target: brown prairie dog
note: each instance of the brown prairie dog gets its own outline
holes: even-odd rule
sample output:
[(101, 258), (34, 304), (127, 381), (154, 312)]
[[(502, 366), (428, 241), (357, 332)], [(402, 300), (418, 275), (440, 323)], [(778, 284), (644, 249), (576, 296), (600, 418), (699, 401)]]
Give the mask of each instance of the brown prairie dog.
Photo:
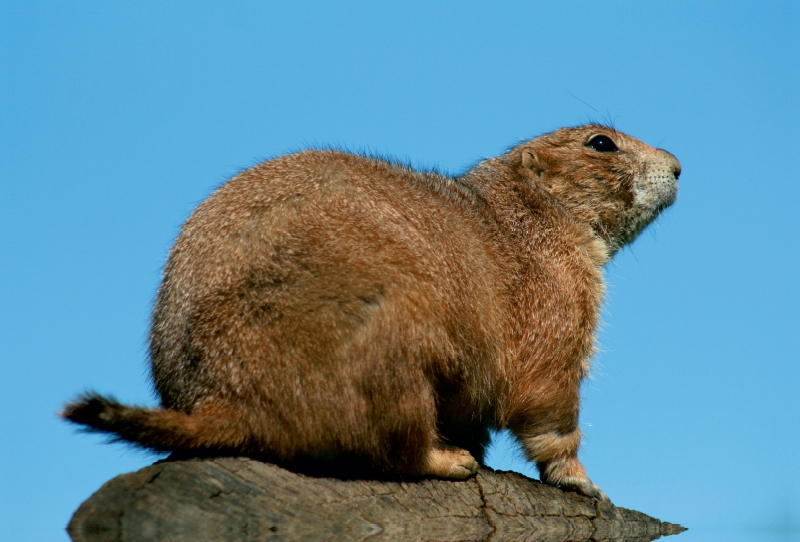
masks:
[(579, 462), (579, 387), (590, 366), (603, 289), (601, 269), (621, 246), (632, 241), (676, 196), (680, 165), (674, 157), (603, 125), (562, 129), (527, 141), (455, 178), (343, 152), (310, 150), (269, 160), (237, 175), (204, 201), (187, 220), (170, 253), (153, 313), (150, 346), (152, 373), (162, 409), (133, 408), (90, 393), (65, 406), (64, 418), (149, 449), (195, 453), (239, 453), (276, 460), (355, 458), (384, 473), (466, 478), (477, 471), (492, 428), (511, 428), (545, 482), (604, 499)]

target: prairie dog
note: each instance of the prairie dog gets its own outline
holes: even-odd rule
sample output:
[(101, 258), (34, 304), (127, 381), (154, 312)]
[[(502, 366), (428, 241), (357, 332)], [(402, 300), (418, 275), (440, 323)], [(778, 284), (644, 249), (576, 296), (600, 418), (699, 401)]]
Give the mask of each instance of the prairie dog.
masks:
[(63, 418), (151, 450), (193, 453), (240, 453), (276, 460), (356, 458), (380, 472), (463, 479), (477, 472), (492, 428), (510, 428), (545, 482), (605, 500), (605, 494), (590, 481), (577, 457), (581, 436), (578, 424), (580, 383), (589, 370), (603, 290), (602, 266), (675, 200), (680, 166), (675, 157), (605, 126), (590, 125), (561, 129), (520, 144), (499, 157), (484, 160), (459, 177), (419, 171), (384, 160), (329, 150), (309, 150), (272, 159), (238, 174), (206, 199), (186, 221), (171, 251), (154, 308), (150, 338), (151, 374), (163, 408), (130, 407), (91, 392), (66, 405)]

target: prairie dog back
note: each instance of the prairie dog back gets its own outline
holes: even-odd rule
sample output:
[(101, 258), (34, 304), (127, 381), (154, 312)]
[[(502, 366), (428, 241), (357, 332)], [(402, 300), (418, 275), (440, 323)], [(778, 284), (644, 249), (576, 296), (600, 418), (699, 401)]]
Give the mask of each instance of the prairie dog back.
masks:
[(145, 447), (163, 451), (244, 453), (275, 460), (355, 458), (387, 473), (465, 478), (478, 470), (491, 427), (511, 427), (545, 481), (604, 499), (577, 459), (579, 386), (589, 366), (603, 287), (600, 269), (621, 246), (629, 242), (675, 197), (680, 167), (674, 157), (606, 127), (593, 125), (556, 131), (524, 143), (456, 178), (337, 151), (306, 151), (269, 160), (234, 177), (199, 206), (184, 225), (169, 256), (153, 315), (150, 342), (152, 372), (162, 409), (128, 407), (91, 393), (66, 406), (65, 418)]
[[(464, 346), (452, 338), (467, 335), (485, 345), (476, 351), (497, 350), (501, 331), (497, 317), (495, 270), (480, 247), (482, 235), (460, 208), (449, 203), (448, 198), (463, 197), (450, 180), (418, 174), (396, 166), (339, 153), (311, 151), (270, 161), (232, 180), (197, 209), (184, 228), (170, 256), (155, 309), (151, 339), (154, 378), (164, 406), (189, 414), (210, 397), (224, 396), (240, 404), (242, 412), (264, 418), (259, 408), (250, 407), (272, 397), (281, 399), (268, 407), (312, 442), (303, 444), (292, 434), (290, 442), (252, 443), (256, 449), (287, 450), (281, 457), (309, 454), (333, 445), (324, 440), (338, 424), (351, 423), (340, 432), (369, 442), (376, 429), (363, 427), (369, 413), (385, 408), (382, 418), (395, 416), (405, 384), (422, 387), (421, 381), (444, 368), (436, 361), (464, 357)], [(491, 355), (455, 370), (480, 382), (490, 383)], [(464, 318), (476, 303), (486, 307), (476, 317)], [(468, 280), (468, 272), (479, 269), (481, 281)], [(382, 435), (375, 446), (395, 437)], [(395, 424), (405, 428), (405, 413)]]

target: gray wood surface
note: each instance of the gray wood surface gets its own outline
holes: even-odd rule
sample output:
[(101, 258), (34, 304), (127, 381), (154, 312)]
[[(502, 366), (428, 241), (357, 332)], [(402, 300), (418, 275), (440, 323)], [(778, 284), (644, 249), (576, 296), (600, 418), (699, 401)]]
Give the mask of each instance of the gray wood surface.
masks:
[(467, 481), (425, 480), (414, 481), (344, 480), (299, 474), (274, 465), (245, 458), (217, 458), (162, 462), (110, 480), (78, 508), (67, 529), (74, 542), (124, 541), (167, 541), (280, 540), (325, 541), (350, 540), (390, 541), (395, 540), (476, 541), (502, 540), (529, 541), (597, 541), (606, 540), (647, 541), (685, 530), (681, 526), (663, 522), (636, 511), (619, 508), (539, 483), (515, 473), (482, 469), (477, 476)]

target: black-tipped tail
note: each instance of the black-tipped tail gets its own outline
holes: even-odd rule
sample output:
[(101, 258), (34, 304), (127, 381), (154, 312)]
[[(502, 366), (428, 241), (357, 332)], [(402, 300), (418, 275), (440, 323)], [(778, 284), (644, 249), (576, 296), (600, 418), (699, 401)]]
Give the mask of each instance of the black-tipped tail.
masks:
[(247, 433), (226, 410), (218, 408), (213, 411), (191, 415), (167, 409), (150, 409), (134, 406), (126, 406), (113, 399), (91, 392), (79, 396), (75, 401), (68, 403), (60, 414), (63, 419), (84, 426), (89, 430), (109, 434), (113, 440), (119, 440), (156, 451), (243, 450), (249, 440)]

